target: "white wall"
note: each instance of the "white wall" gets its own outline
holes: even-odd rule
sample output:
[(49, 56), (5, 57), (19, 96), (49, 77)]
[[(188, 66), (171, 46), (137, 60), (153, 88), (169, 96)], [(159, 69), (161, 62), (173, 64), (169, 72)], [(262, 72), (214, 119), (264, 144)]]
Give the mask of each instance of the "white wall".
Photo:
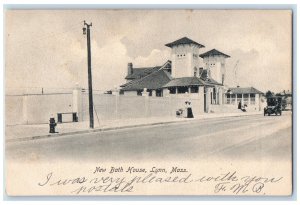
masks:
[(24, 111), (23, 103), (23, 96), (5, 96), (5, 124), (7, 125), (11, 125), (22, 124), (24, 123), (23, 118), (23, 109)]
[(172, 77), (176, 78), (185, 77), (190, 77), (194, 76), (194, 69), (195, 67), (199, 69), (202, 65), (202, 58), (199, 57), (200, 50), (198, 46), (194, 45), (190, 45), (186, 44), (187, 45), (182, 45), (174, 46), (172, 49), (171, 57), (172, 63)]
[(137, 91), (124, 91), (124, 95), (127, 96), (137, 96)]
[(32, 95), (10, 96), (6, 96), (5, 104), (6, 110), (5, 109), (6, 117), (6, 125), (25, 124), (48, 123), (51, 116), (55, 118), (57, 122), (57, 113), (62, 112), (73, 112), (73, 96), (71, 92), (67, 94), (56, 94)]
[[(185, 101), (189, 100), (192, 104), (194, 115), (199, 115), (203, 113), (203, 100), (182, 95), (181, 97), (173, 95), (171, 95), (168, 97), (154, 97), (132, 96), (119, 95), (118, 97), (110, 95), (94, 95), (94, 105), (97, 113), (95, 113), (95, 119), (97, 114), (100, 120), (101, 121), (105, 120), (124, 119), (133, 118), (156, 117), (175, 117), (176, 111), (181, 108), (185, 108)], [(84, 104), (83, 110), (84, 120), (88, 120), (88, 107), (87, 100), (88, 96), (84, 94)]]
[[(210, 70), (211, 77), (215, 80), (220, 83), (222, 83), (222, 74), (226, 75), (224, 74), (226, 73), (225, 62), (225, 58), (221, 56), (211, 56), (209, 57), (205, 57), (203, 60), (203, 61), (205, 68), (206, 69)], [(226, 79), (226, 76), (225, 77)]]
[[(170, 94), (169, 97), (154, 97), (130, 96), (122, 95), (118, 96), (101, 94), (93, 94), (95, 110), (94, 116), (95, 118), (95, 124), (98, 119), (101, 121), (119, 119), (154, 117), (166, 117), (175, 116), (176, 110), (185, 107), (185, 101), (191, 101), (193, 112), (195, 116), (204, 114), (204, 87), (199, 87), (199, 93), (181, 94)], [(49, 119), (53, 114), (57, 121), (57, 112), (72, 112), (74, 104), (72, 92), (68, 94), (37, 95), (17, 96), (5, 96), (6, 108), (5, 112), (6, 116), (6, 125), (20, 124), (45, 123), (49, 123)], [(207, 88), (207, 105), (209, 112), (214, 112), (218, 113), (227, 112), (241, 112), (237, 109), (237, 105), (210, 105), (210, 93), (213, 88)], [(89, 120), (88, 97), (87, 93), (82, 93), (82, 107), (79, 111), (79, 115), (83, 121)], [(249, 105), (246, 111), (259, 111), (260, 101), (260, 96), (256, 95), (258, 99), (256, 105)]]

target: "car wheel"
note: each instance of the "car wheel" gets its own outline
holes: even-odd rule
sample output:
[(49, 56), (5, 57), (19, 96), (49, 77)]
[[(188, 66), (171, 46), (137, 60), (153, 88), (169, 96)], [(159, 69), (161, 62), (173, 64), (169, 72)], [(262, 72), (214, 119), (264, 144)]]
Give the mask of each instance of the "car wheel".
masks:
[(270, 116), (270, 113), (268, 113), (268, 116)]

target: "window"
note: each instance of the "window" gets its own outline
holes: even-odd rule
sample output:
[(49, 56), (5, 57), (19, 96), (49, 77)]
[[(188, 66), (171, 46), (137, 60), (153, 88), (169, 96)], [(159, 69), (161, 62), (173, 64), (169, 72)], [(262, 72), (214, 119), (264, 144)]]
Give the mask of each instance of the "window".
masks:
[(231, 104), (235, 104), (236, 99), (236, 95), (234, 94), (229, 95), (231, 96)]
[(217, 95), (216, 88), (213, 88), (213, 92), (211, 94), (211, 104), (217, 104), (218, 103), (217, 100)]
[(163, 94), (161, 89), (157, 89), (159, 90), (156, 90), (156, 97), (162, 97), (162, 93)]
[(251, 105), (255, 104), (255, 94), (250, 94), (250, 104), (253, 104)]
[(176, 88), (169, 88), (170, 94), (176, 94)]
[(226, 94), (226, 104), (230, 104), (230, 99), (231, 101), (230, 96), (231, 98), (230, 94)]
[(200, 67), (199, 70), (199, 77), (201, 77), (203, 71), (203, 67)]
[(178, 93), (184, 93), (188, 92), (188, 87), (178, 87)]
[(199, 89), (198, 87), (191, 87), (191, 93), (198, 93)]
[(194, 77), (197, 77), (197, 72), (198, 74), (196, 66), (194, 69)]
[(238, 103), (242, 101), (242, 94), (237, 94), (237, 103)]
[(244, 104), (248, 105), (249, 103), (249, 94), (243, 94), (243, 98)]

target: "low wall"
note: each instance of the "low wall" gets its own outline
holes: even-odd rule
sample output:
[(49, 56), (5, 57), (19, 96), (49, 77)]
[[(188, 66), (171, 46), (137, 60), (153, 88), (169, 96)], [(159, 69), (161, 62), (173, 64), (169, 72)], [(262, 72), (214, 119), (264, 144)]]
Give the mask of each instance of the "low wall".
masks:
[[(200, 97), (203, 94), (187, 95), (170, 95), (166, 97), (132, 96), (121, 95), (93, 94), (94, 108), (94, 121), (101, 120), (99, 121), (119, 119), (155, 117), (168, 117), (176, 115), (176, 110), (185, 108), (185, 101), (190, 100), (194, 116), (198, 116), (204, 114), (204, 99)], [(7, 125), (22, 124), (49, 123), (49, 119), (52, 115), (57, 120), (57, 113), (62, 112), (78, 112), (79, 117), (79, 121), (89, 121), (88, 93), (77, 93), (73, 91), (73, 93), (39, 94), (15, 96), (7, 96), (5, 101), (6, 105), (5, 116)], [(235, 105), (212, 105), (208, 104), (210, 112), (220, 113), (229, 112), (240, 112)], [(247, 111), (258, 111), (257, 106), (248, 106)], [(63, 116), (63, 120), (68, 117), (67, 116)]]
[(27, 96), (27, 113), (24, 114), (27, 115), (27, 124), (38, 123), (49, 123), (49, 119), (51, 116), (55, 118), (57, 122), (57, 113), (62, 112), (72, 112), (72, 95), (71, 93), (69, 94), (58, 94), (36, 95), (31, 95), (25, 96), (25, 100)]
[[(177, 110), (185, 107), (185, 101), (189, 100), (191, 103), (194, 115), (199, 115), (204, 113), (203, 104), (203, 100), (199, 99), (192, 99), (185, 97), (153, 97), (131, 96), (119, 95), (121, 96), (107, 95), (104, 94), (100, 95), (93, 95), (93, 100), (95, 109), (94, 112), (95, 121), (98, 116), (98, 120), (103, 120), (122, 119), (133, 118), (156, 117), (166, 117), (175, 116)], [(88, 99), (88, 95), (84, 93), (83, 98), (83, 113), (82, 111), (83, 120), (88, 120), (89, 118)]]
[(23, 97), (21, 94), (20, 96), (16, 95), (17, 96), (5, 96), (5, 124), (8, 125), (13, 125), (22, 124), (24, 123), (23, 118)]
[(55, 117), (57, 122), (57, 113), (62, 112), (72, 112), (72, 108), (73, 104), (72, 100), (72, 93), (62, 93), (60, 94), (43, 94), (15, 96), (6, 96), (6, 125), (25, 124), (48, 123), (51, 116)]

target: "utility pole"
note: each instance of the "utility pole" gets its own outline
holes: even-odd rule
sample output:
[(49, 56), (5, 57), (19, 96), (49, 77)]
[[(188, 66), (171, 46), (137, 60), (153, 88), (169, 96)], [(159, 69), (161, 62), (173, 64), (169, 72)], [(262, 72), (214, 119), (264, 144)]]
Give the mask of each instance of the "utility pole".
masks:
[(94, 129), (94, 124), (93, 107), (93, 96), (92, 83), (92, 79), (91, 62), (91, 52), (90, 35), (90, 28), (92, 25), (92, 23), (88, 24), (84, 21), (83, 33), (84, 35), (87, 34), (87, 52), (88, 70), (88, 81), (89, 99), (89, 110), (90, 124), (90, 128)]

